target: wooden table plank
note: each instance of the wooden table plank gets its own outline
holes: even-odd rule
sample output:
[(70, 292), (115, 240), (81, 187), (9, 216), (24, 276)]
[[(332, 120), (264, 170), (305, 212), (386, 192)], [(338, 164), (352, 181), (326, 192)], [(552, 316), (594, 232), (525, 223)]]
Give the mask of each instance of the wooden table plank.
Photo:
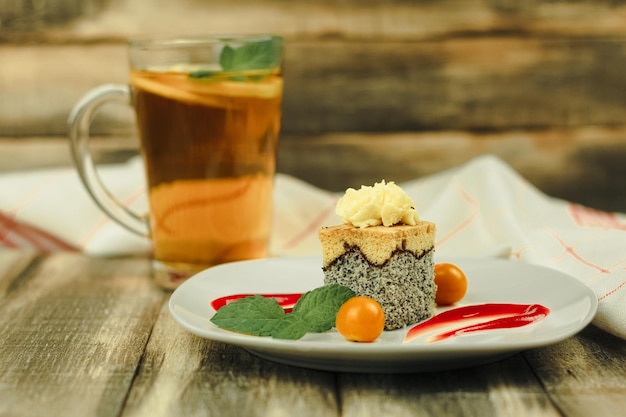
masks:
[[(40, 262), (16, 275), (4, 275), (1, 286), (8, 289), (0, 308), (0, 415), (27, 416), (119, 416), (158, 311), (165, 298), (165, 293), (154, 285), (150, 278), (149, 261), (145, 259), (120, 259), (116, 260), (92, 259), (77, 254), (62, 253), (47, 257), (40, 257)], [(6, 284), (7, 280), (20, 285)]]
[(264, 416), (337, 416), (338, 406), (335, 391), (335, 382), (333, 374), (282, 365), (258, 358), (244, 350), (236, 347), (206, 340), (195, 336), (182, 329), (173, 319), (164, 304), (146, 349), (145, 356), (129, 396), (123, 417), (195, 416), (245, 417)]
[(377, 375), (343, 374), (339, 379), (344, 416), (351, 417), (379, 416), (383, 415), (444, 417), (449, 416), (475, 416), (479, 417), (500, 416), (560, 416), (559, 412), (551, 403), (549, 398), (520, 354), (510, 358), (486, 365), (456, 370), (418, 374), (397, 374)]
[(601, 416), (623, 416), (626, 409), (626, 342), (593, 326), (589, 326), (576, 337), (570, 338), (558, 344), (541, 349), (530, 351), (524, 354), (555, 403), (565, 415), (574, 417)]
[(610, 37), (624, 33), (624, 5), (620, 2), (604, 2), (593, 0), (546, 2), (516, 2), (504, 4), (496, 0), (440, 0), (436, 2), (409, 2), (405, 0), (371, 1), (347, 0), (338, 1), (320, 0), (297, 2), (278, 0), (233, 0), (225, 2), (182, 0), (167, 3), (157, 0), (120, 0), (113, 2), (102, 0), (81, 1), (77, 0), (57, 0), (53, 3), (45, 2), (37, 6), (35, 14), (32, 4), (25, 0), (0, 2), (0, 13), (3, 17), (3, 30), (0, 34), (1, 41), (46, 42), (92, 41), (96, 39), (119, 39), (140, 34), (162, 33), (165, 27), (168, 33), (200, 34), (242, 31), (249, 33), (278, 32), (284, 35), (308, 38), (383, 39), (390, 38), (416, 40), (497, 33), (530, 37), (574, 35), (585, 34)]
[[(475, 132), (526, 131), (556, 128), (576, 129), (586, 126), (623, 127), (626, 97), (618, 93), (626, 88), (626, 54), (623, 49), (625, 35), (614, 38), (505, 36), (493, 34), (487, 36), (457, 37), (425, 41), (320, 39), (310, 40), (287, 39), (281, 128), (283, 133), (313, 135), (337, 132), (372, 132), (465, 130)], [(89, 89), (99, 84), (128, 82), (127, 45), (121, 42), (113, 43), (104, 42), (89, 44), (50, 44), (1, 45), (0, 56), (3, 65), (0, 69), (0, 136), (64, 135), (67, 131), (66, 121), (71, 109)], [(90, 131), (104, 135), (135, 132), (133, 111), (127, 105), (109, 105), (95, 115)]]

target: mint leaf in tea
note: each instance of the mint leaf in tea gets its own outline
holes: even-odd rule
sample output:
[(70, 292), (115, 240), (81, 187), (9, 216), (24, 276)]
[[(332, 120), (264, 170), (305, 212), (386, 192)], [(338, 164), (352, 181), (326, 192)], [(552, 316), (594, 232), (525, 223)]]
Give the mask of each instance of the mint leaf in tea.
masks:
[(282, 53), (282, 45), (279, 39), (270, 39), (263, 42), (250, 43), (236, 48), (226, 45), (223, 49), (220, 56), (220, 65), (224, 71), (242, 71), (251, 70), (272, 69), (278, 66)]
[[(219, 75), (224, 75), (223, 72), (237, 72), (248, 71), (273, 70), (279, 66), (282, 54), (282, 43), (280, 39), (272, 38), (261, 42), (247, 43), (241, 46), (235, 47), (229, 45), (225, 45), (220, 53), (219, 62), (222, 71), (208, 70), (200, 70), (189, 73), (189, 78), (210, 78)], [(234, 81), (245, 81), (246, 78), (241, 75), (233, 75)], [(251, 76), (259, 78), (259, 74), (255, 75), (251, 74)]]

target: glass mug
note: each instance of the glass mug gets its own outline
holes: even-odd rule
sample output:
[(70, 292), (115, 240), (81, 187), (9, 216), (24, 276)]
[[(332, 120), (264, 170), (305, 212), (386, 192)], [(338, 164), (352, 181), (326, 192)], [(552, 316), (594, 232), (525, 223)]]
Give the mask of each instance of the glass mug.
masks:
[[(164, 288), (173, 289), (190, 276), (207, 267), (226, 262), (267, 256), (271, 229), (274, 174), (281, 113), (283, 38), (264, 34), (260, 36), (228, 36), (134, 40), (129, 43), (130, 85), (103, 85), (88, 92), (73, 108), (68, 121), (69, 134), (74, 162), (84, 185), (94, 200), (107, 215), (128, 229), (152, 239), (154, 274), (157, 283)], [(122, 100), (134, 107), (147, 183), (149, 211), (148, 216), (135, 213), (117, 201), (100, 181), (89, 148), (89, 128), (93, 114), (104, 104)]]

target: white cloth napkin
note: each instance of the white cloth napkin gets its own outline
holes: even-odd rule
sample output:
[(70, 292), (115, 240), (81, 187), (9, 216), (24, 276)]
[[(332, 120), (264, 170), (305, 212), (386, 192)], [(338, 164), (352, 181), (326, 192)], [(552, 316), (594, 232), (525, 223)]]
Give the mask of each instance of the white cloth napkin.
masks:
[[(464, 165), (432, 176), (400, 184), (414, 200), (421, 218), (437, 223), (436, 253), (438, 257), (455, 257), (492, 256), (505, 257), (556, 269), (568, 274), (589, 286), (598, 298), (599, 308), (593, 324), (626, 340), (626, 215), (599, 211), (547, 196), (535, 188), (499, 159), (485, 155)], [(94, 256), (105, 256), (150, 252), (150, 242), (129, 232), (106, 217), (90, 199), (72, 168), (0, 175), (0, 244), (9, 247), (33, 247), (39, 250), (78, 250)], [(321, 250), (317, 235), (318, 228), (340, 223), (333, 210), (340, 194), (322, 190), (292, 177), (280, 174), (276, 176), (275, 215), (271, 251), (274, 256), (319, 255)], [(99, 172), (103, 181), (118, 198), (139, 212), (146, 212), (142, 162), (138, 157), (124, 164), (101, 167)]]

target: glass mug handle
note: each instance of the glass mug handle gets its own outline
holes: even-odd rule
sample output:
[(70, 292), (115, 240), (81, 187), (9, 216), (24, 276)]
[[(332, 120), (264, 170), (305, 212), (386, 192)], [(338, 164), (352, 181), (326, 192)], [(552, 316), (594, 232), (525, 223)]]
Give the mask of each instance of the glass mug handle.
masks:
[(89, 146), (89, 129), (95, 113), (105, 104), (113, 102), (123, 102), (130, 105), (130, 92), (127, 85), (107, 84), (95, 88), (87, 92), (72, 109), (68, 119), (68, 131), (74, 164), (84, 185), (94, 201), (109, 217), (127, 229), (141, 236), (150, 237), (150, 230), (147, 215), (139, 215), (118, 201), (102, 182), (97, 172)]

